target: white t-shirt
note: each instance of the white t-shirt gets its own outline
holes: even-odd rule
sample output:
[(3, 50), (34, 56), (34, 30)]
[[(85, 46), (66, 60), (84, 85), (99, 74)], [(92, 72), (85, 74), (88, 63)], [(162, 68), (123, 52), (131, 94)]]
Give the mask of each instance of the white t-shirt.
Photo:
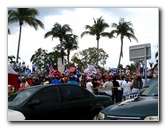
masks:
[(106, 81), (103, 85), (102, 87), (104, 88), (104, 92), (111, 96), (112, 95), (112, 91), (113, 83), (110, 81)]
[[(25, 88), (31, 87), (30, 86), (26, 81), (25, 86)], [(21, 82), (20, 87), (24, 88)]]
[(122, 84), (123, 92), (123, 96), (125, 96), (129, 93), (131, 92), (130, 86), (131, 88), (131, 82), (129, 80), (127, 84), (127, 81), (123, 81)]
[(86, 89), (93, 93), (92, 86), (93, 88), (93, 86), (92, 82), (87, 82), (86, 85)]

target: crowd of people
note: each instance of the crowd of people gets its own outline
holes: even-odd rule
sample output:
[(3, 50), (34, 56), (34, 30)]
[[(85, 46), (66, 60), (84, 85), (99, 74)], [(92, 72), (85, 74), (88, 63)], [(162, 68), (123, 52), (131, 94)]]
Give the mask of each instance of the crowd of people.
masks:
[[(61, 83), (72, 84), (78, 86), (80, 86), (86, 89), (95, 94), (106, 95), (111, 97), (113, 102), (114, 103), (121, 102), (119, 101), (125, 100), (125, 96), (129, 93), (133, 92), (137, 92), (140, 89), (145, 86), (144, 81), (145, 81), (142, 77), (141, 75), (131, 74), (127, 72), (126, 73), (122, 75), (110, 74), (99, 74), (101, 75), (95, 74), (88, 74), (87, 72), (77, 73), (76, 70), (71, 69), (75, 72), (71, 72), (67, 74), (61, 72), (57, 70), (51, 70), (51, 76), (53, 77), (50, 77), (50, 72), (48, 69), (48, 73), (42, 73), (26, 74), (19, 75), (18, 80), (19, 86), (18, 88), (14, 88), (10, 85), (8, 85), (8, 95), (12, 94), (12, 93), (29, 87), (34, 86), (49, 84), (57, 84)], [(26, 70), (26, 68), (23, 69)]]

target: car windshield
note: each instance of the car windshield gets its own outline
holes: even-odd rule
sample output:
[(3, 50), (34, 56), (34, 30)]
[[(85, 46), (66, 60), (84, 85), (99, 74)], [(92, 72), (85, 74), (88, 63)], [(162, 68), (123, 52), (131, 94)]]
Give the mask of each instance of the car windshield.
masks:
[(154, 84), (152, 83), (154, 83), (159, 80), (155, 78), (156, 79), (151, 79), (148, 81), (147, 82), (146, 86), (150, 86)]
[(142, 95), (147, 96), (158, 96), (158, 80), (156, 80), (156, 81), (151, 83), (150, 87), (145, 90), (142, 94)]
[(22, 104), (22, 102), (23, 102), (30, 96), (34, 94), (34, 92), (37, 92), (35, 91), (39, 89), (36, 88), (30, 88), (23, 90), (13, 95), (13, 97), (14, 98), (10, 98), (12, 97), (12, 94), (11, 97), (8, 97), (8, 99), (11, 99), (13, 99), (9, 101), (8, 104), (10, 106), (16, 106)]

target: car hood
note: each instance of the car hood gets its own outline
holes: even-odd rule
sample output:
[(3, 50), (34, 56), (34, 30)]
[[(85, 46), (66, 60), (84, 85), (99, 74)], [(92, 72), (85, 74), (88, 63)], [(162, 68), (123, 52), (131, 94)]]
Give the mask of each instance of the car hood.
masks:
[(8, 109), (8, 121), (24, 121), (25, 120), (25, 116), (20, 112), (15, 110)]
[(156, 96), (152, 96), (154, 97), (139, 97), (131, 99), (118, 103), (114, 105), (109, 106), (103, 109), (102, 112), (103, 112), (107, 115), (116, 116), (136, 116), (143, 117), (147, 115), (152, 115), (150, 116), (154, 115), (154, 116), (158, 115), (158, 97)]

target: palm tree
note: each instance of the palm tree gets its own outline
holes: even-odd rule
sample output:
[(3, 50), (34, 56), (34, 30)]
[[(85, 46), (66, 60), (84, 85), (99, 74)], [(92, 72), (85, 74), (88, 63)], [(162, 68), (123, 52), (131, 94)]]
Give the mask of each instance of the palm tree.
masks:
[(152, 76), (154, 72), (154, 66), (153, 65), (154, 63), (149, 62), (151, 73)]
[(88, 25), (85, 26), (85, 29), (90, 31), (86, 31), (82, 32), (81, 37), (81, 39), (84, 35), (88, 34), (94, 36), (96, 36), (97, 44), (97, 58), (96, 65), (98, 65), (98, 61), (99, 49), (99, 41), (101, 36), (105, 37), (109, 37), (112, 38), (112, 34), (111, 36), (108, 32), (104, 32), (105, 29), (109, 27), (109, 26), (104, 20), (102, 17), (98, 18), (96, 21), (93, 17), (94, 23), (92, 26)]
[(18, 44), (17, 53), (16, 62), (18, 62), (19, 55), (20, 45), (21, 39), (22, 25), (25, 23), (32, 27), (36, 30), (38, 29), (38, 26), (42, 28), (44, 28), (44, 25), (40, 20), (36, 19), (36, 16), (39, 15), (38, 11), (36, 9), (32, 8), (18, 8), (15, 10), (8, 10), (8, 23), (12, 23), (19, 22), (19, 35)]
[(75, 50), (77, 50), (79, 48), (78, 45), (78, 39), (77, 41), (78, 36), (73, 34), (71, 34), (67, 35), (64, 39), (66, 40), (63, 42), (64, 49), (67, 50), (67, 59), (69, 65), (69, 63), (70, 51)]
[[(8, 27), (8, 35), (12, 34), (11, 33), (10, 29)], [(8, 16), (8, 24), (9, 22), (9, 14)]]
[(46, 38), (50, 36), (52, 36), (52, 40), (54, 38), (59, 38), (60, 42), (61, 53), (62, 65), (63, 63), (63, 51), (64, 53), (62, 45), (64, 39), (67, 34), (72, 33), (72, 29), (70, 28), (68, 24), (64, 24), (62, 27), (59, 23), (55, 23), (53, 28), (44, 35), (44, 38)]
[(158, 52), (156, 52), (155, 54), (155, 58), (156, 60), (158, 56)]
[(8, 56), (8, 60), (9, 62), (13, 62), (13, 59), (15, 59), (15, 56), (11, 55), (12, 56)]
[(133, 26), (131, 22), (130, 21), (128, 22), (125, 21), (124, 18), (120, 18), (119, 24), (113, 23), (112, 22), (112, 27), (116, 29), (114, 30), (112, 30), (111, 33), (116, 34), (117, 34), (118, 37), (120, 35), (121, 44), (121, 48), (120, 52), (118, 65), (117, 68), (117, 74), (119, 71), (119, 67), (121, 59), (122, 56), (123, 58), (123, 41), (124, 37), (127, 37), (130, 41), (131, 43), (131, 38), (137, 41), (138, 42), (137, 38), (135, 37), (134, 30), (132, 27)]

